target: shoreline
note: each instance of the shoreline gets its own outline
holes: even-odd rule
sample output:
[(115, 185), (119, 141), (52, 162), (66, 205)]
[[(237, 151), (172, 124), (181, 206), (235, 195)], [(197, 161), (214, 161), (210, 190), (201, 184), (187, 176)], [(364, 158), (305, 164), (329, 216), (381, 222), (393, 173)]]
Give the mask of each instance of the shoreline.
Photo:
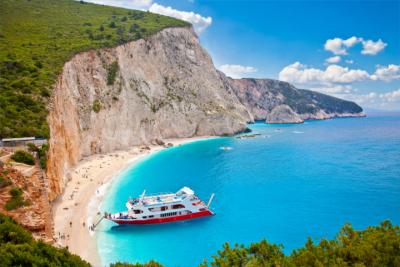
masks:
[[(62, 247), (67, 247), (70, 252), (79, 256), (90, 263), (93, 266), (102, 266), (99, 254), (98, 253), (95, 232), (89, 230), (89, 226), (93, 223), (100, 217), (98, 213), (99, 206), (110, 186), (120, 174), (128, 168), (132, 167), (145, 157), (168, 148), (160, 145), (150, 145), (148, 150), (142, 148), (146, 146), (138, 146), (132, 147), (127, 150), (111, 152), (109, 153), (92, 155), (81, 160), (69, 173), (70, 178), (63, 193), (53, 202), (52, 206), (54, 226), (54, 233), (55, 245)], [(172, 143), (173, 147), (197, 141), (213, 138), (212, 136), (204, 136), (202, 137), (196, 137), (164, 140), (165, 143)]]

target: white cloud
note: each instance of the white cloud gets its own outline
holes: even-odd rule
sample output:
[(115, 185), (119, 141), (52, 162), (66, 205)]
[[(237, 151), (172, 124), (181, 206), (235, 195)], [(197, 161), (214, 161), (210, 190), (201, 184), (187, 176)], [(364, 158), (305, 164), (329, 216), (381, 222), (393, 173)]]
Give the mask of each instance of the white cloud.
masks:
[(382, 51), (387, 45), (380, 39), (377, 41), (369, 40), (365, 40), (360, 37), (353, 36), (347, 39), (342, 39), (337, 37), (332, 39), (327, 40), (324, 45), (324, 49), (331, 52), (335, 55), (348, 55), (348, 49), (354, 46), (359, 43), (361, 43), (363, 47), (361, 54), (366, 55), (375, 55)]
[(377, 66), (374, 74), (370, 74), (366, 71), (361, 69), (352, 69), (334, 64), (327, 66), (325, 70), (316, 68), (309, 67), (298, 62), (296, 62), (283, 68), (279, 74), (279, 79), (285, 81), (303, 85), (322, 85), (321, 87), (329, 86), (330, 88), (334, 85), (339, 84), (347, 84), (351, 83), (371, 80), (376, 81), (384, 81), (388, 82), (394, 80), (400, 80), (400, 65), (391, 64), (387, 66)]
[(166, 7), (155, 3), (150, 6), (149, 11), (155, 13), (163, 15), (169, 16), (183, 20), (192, 23), (195, 30), (199, 34), (203, 32), (206, 28), (210, 26), (212, 22), (212, 18), (210, 17), (204, 17), (199, 14), (197, 14), (193, 12), (181, 11), (174, 9), (171, 7)]
[(362, 38), (359, 38), (354, 36), (345, 40), (340, 38), (329, 39), (325, 42), (324, 46), (325, 50), (329, 51), (336, 55), (347, 55), (347, 49), (353, 46), (359, 42), (361, 42)]
[(353, 83), (367, 81), (383, 81), (400, 80), (400, 65), (391, 64), (387, 66), (376, 66), (375, 72), (371, 74), (364, 70), (358, 69), (352, 69), (333, 64), (328, 66), (324, 69), (313, 68), (302, 64), (298, 61), (283, 68), (279, 74), (279, 79), (290, 82), (301, 88), (306, 88), (335, 96), (341, 98), (353, 101), (363, 106), (379, 109), (396, 110), (400, 110), (400, 89), (385, 93), (375, 92), (370, 92), (366, 94), (362, 94), (355, 88), (353, 88)]
[(335, 96), (341, 98), (353, 101), (365, 107), (380, 109), (391, 110), (399, 110), (400, 106), (400, 87), (399, 89), (384, 93), (372, 92), (365, 94), (353, 94), (341, 93), (335, 94)]
[[(398, 101), (400, 100), (400, 89), (397, 89), (397, 90), (382, 94), (379, 95), (379, 97), (389, 102), (393, 102)], [(399, 107), (400, 109), (400, 106)]]
[(127, 8), (131, 9), (146, 10), (153, 4), (153, 0), (86, 0), (87, 2), (91, 2), (99, 4), (114, 6)]
[(221, 66), (218, 69), (225, 73), (228, 76), (234, 78), (241, 78), (248, 74), (252, 73), (257, 72), (257, 69), (253, 67), (249, 66), (234, 65), (226, 64)]
[(334, 57), (330, 57), (325, 60), (325, 62), (329, 64), (336, 63), (340, 62), (341, 61), (341, 57), (339, 56), (332, 56)]
[(347, 94), (353, 91), (353, 89), (351, 85), (331, 85), (333, 86), (319, 87), (314, 87), (308, 88), (315, 91), (317, 91), (328, 94)]
[(380, 80), (388, 82), (388, 81), (400, 79), (400, 65), (390, 64), (387, 66), (382, 66), (378, 65), (375, 72), (371, 77), (372, 80)]
[(330, 85), (334, 83), (348, 83), (367, 80), (369, 79), (369, 75), (366, 71), (358, 69), (350, 69), (346, 67), (342, 67), (337, 65), (330, 65), (324, 70), (313, 68), (309, 68), (299, 62), (296, 62), (283, 68), (279, 74), (279, 79), (284, 81), (296, 83), (301, 84), (315, 84)]
[(348, 64), (353, 64), (355, 62), (352, 60), (346, 60), (345, 62)]
[(362, 41), (363, 49), (361, 52), (363, 55), (375, 55), (384, 49), (387, 45), (388, 44), (384, 43), (380, 38), (379, 40), (375, 42), (371, 40)]

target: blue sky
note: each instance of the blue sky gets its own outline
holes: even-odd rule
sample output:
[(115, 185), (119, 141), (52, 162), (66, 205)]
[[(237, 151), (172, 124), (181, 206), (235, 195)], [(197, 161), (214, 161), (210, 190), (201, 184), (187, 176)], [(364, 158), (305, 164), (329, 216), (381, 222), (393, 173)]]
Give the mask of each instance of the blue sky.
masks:
[(233, 1), (225, 0), (215, 1), (191, 0), (89, 0), (94, 2), (147, 10), (157, 13), (178, 17), (192, 22), (199, 35), (202, 44), (212, 57), (216, 67), (233, 77), (275, 78), (288, 81), (300, 88), (309, 88), (343, 98), (356, 101), (364, 107), (379, 109), (400, 109), (400, 1), (294, 1)]

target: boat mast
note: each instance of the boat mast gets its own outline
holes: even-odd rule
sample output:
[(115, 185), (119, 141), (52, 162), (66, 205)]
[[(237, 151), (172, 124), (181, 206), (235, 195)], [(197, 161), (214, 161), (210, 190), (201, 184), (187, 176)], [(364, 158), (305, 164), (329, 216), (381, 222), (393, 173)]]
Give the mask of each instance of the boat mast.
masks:
[(144, 199), (144, 195), (145, 197), (146, 190), (144, 190), (141, 196), (141, 201), (145, 200)]
[(215, 194), (213, 193), (212, 193), (207, 205), (207, 207), (208, 209), (213, 199)]

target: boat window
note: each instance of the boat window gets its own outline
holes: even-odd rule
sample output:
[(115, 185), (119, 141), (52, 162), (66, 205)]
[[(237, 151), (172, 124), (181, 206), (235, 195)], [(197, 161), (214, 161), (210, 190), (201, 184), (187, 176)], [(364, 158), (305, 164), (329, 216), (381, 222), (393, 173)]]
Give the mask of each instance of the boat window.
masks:
[(160, 214), (160, 217), (168, 217), (177, 215), (177, 212), (168, 212), (170, 213), (166, 213)]
[(154, 217), (154, 215), (150, 215), (147, 217), (152, 218)]
[(147, 216), (142, 216), (143, 219), (147, 218)]
[(181, 204), (174, 204), (176, 205), (172, 205), (172, 209), (178, 209), (185, 208), (185, 206)]
[(161, 209), (161, 211), (164, 211), (168, 209), (168, 207), (166, 206), (162, 206)]
[(139, 214), (144, 212), (143, 211), (138, 209), (134, 209), (136, 210), (133, 210), (135, 214)]

